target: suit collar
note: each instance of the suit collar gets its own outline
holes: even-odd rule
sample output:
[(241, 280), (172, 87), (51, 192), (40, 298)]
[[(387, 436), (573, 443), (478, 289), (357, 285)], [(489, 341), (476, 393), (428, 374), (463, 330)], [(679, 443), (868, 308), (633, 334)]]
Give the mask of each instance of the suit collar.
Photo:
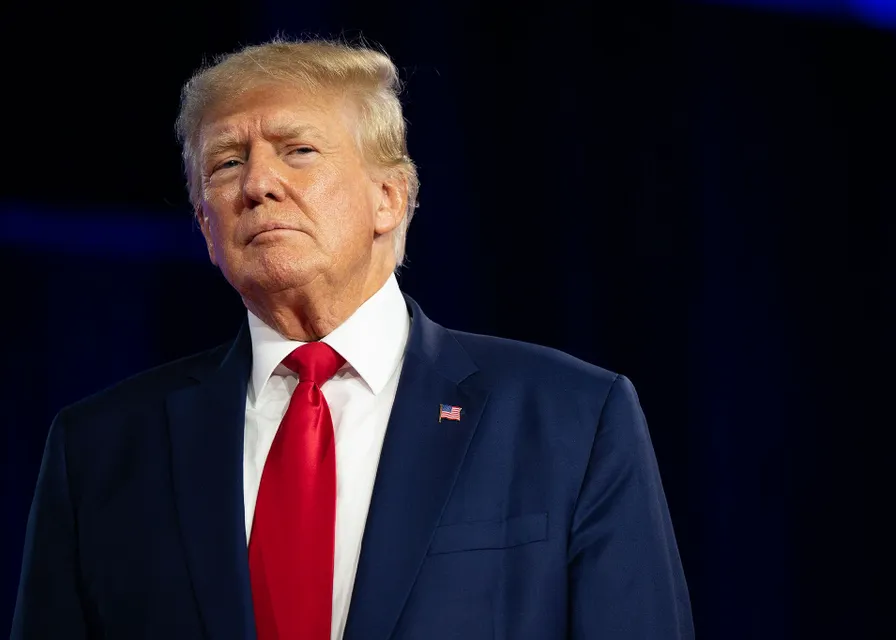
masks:
[(450, 332), (427, 317), (416, 302), (410, 296), (404, 295), (412, 321), (412, 324), (406, 352), (415, 356), (435, 373), (456, 385), (461, 383), (478, 371), (478, 367)]

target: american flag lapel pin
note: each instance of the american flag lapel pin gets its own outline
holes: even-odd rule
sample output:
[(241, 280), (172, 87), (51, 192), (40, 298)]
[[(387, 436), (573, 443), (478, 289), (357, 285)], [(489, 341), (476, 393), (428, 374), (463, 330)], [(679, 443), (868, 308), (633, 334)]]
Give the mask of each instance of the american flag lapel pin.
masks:
[(442, 404), (439, 404), (439, 421), (440, 423), (443, 419), (448, 420), (460, 421), (462, 408), (458, 406)]

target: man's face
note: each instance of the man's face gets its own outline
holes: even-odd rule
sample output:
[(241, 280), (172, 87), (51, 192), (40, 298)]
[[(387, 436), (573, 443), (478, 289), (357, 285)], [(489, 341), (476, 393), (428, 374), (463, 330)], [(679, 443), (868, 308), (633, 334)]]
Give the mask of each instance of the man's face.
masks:
[(313, 94), (281, 83), (258, 86), (231, 100), (212, 106), (202, 119), (199, 136), (199, 168), (202, 178), (200, 222), (212, 261), (241, 295), (252, 297), (306, 286), (322, 278), (324, 285), (340, 287), (363, 279), (390, 259), (386, 272), (393, 268), (391, 232), (404, 215), (402, 193), (376, 177), (365, 162), (357, 143), (354, 106), (336, 94)]

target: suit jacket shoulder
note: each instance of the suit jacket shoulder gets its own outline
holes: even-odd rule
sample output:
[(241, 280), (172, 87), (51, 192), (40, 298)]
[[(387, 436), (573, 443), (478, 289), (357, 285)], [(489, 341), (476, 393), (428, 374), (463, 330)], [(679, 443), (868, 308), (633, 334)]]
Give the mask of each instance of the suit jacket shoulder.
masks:
[(474, 384), (497, 391), (522, 392), (552, 398), (570, 396), (587, 399), (599, 413), (604, 401), (618, 380), (630, 386), (625, 376), (587, 362), (554, 348), (498, 337), (448, 330), (449, 334), (459, 343), (479, 369)]
[(111, 415), (121, 416), (130, 412), (140, 412), (148, 403), (163, 402), (169, 393), (193, 384), (213, 372), (221, 363), (232, 345), (232, 341), (206, 350), (165, 363), (135, 374), (108, 387), (67, 406), (60, 410), (59, 415), (65, 418), (66, 422), (80, 423), (81, 418), (102, 419)]

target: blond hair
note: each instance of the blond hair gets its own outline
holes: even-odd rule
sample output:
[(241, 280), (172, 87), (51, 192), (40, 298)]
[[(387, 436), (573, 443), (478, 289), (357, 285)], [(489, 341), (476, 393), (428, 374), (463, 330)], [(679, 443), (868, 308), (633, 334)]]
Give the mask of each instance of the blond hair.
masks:
[(407, 153), (406, 126), (398, 96), (401, 90), (397, 68), (386, 54), (365, 46), (325, 40), (289, 41), (277, 38), (264, 44), (248, 46), (236, 52), (218, 57), (214, 62), (197, 72), (184, 86), (181, 93), (181, 106), (176, 125), (177, 136), (180, 141), (190, 201), (198, 214), (201, 198), (201, 175), (197, 165), (199, 129), (203, 114), (211, 106), (256, 85), (272, 81), (289, 83), (312, 91), (332, 89), (343, 90), (354, 98), (359, 112), (359, 148), (369, 162), (380, 168), (399, 171), (408, 182), (407, 206), (403, 220), (393, 232), (396, 265), (403, 263), (407, 230), (416, 207), (419, 184), (415, 165)]

